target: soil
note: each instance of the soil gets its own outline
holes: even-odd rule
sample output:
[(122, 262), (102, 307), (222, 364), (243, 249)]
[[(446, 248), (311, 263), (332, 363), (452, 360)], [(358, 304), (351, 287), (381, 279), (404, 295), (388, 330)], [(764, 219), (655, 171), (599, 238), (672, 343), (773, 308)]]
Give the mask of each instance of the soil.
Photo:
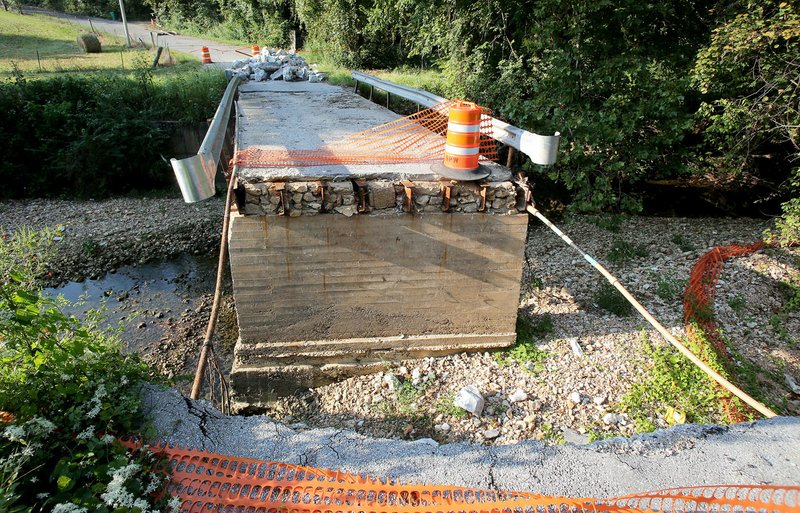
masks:
[[(636, 429), (619, 402), (653, 364), (642, 348), (643, 337), (655, 345), (665, 343), (638, 315), (612, 315), (597, 296), (604, 280), (547, 228), (531, 222), (519, 317), (535, 328), (536, 361), (518, 362), (490, 353), (463, 354), (387, 366), (382, 373), (354, 378), (276, 401), (267, 413), (296, 427), (350, 427), (370, 436), (402, 438), (432, 437), (442, 441), (470, 440), (490, 444), (503, 444), (525, 439), (584, 442), (592, 438), (632, 434)], [(145, 267), (182, 258), (205, 259), (202, 270), (159, 277), (175, 288), (154, 293), (147, 279), (109, 290), (124, 323), (133, 311), (139, 314), (124, 334), (128, 349), (140, 353), (156, 370), (183, 392), (187, 392), (209, 315), (222, 210), (221, 198), (193, 205), (172, 199), (119, 199), (91, 202), (56, 201), (0, 202), (0, 223), (7, 231), (26, 224), (37, 228), (63, 226), (49, 285), (82, 283), (102, 288), (108, 272), (129, 276), (130, 266)], [(676, 336), (685, 336), (681, 295), (691, 269), (701, 255), (716, 246), (757, 241), (768, 224), (765, 220), (738, 218), (577, 217), (557, 221), (570, 237), (601, 262)], [(788, 307), (800, 283), (800, 249), (768, 249), (726, 263), (716, 295), (716, 316), (734, 357), (749, 370), (746, 379), (758, 384), (769, 404), (781, 414), (800, 415), (800, 313)], [(233, 299), (227, 281), (217, 339), (224, 369), (229, 369), (237, 332)], [(455, 393), (472, 383), (487, 401), (481, 416), (470, 416), (451, 404)], [(652, 412), (651, 421), (658, 426), (667, 426), (664, 412)]]

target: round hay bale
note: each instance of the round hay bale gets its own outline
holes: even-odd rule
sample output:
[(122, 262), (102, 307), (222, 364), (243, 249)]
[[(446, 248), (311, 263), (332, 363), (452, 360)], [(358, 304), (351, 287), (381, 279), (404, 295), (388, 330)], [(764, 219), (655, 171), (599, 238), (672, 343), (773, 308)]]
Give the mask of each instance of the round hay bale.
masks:
[(78, 45), (84, 53), (101, 53), (101, 44), (98, 38), (95, 34), (91, 33), (84, 33), (77, 36), (77, 41)]

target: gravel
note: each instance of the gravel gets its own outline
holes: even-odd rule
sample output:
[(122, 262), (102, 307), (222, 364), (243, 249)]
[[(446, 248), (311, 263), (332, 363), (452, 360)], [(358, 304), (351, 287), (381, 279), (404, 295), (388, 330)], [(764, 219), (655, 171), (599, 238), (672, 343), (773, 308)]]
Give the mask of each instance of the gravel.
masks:
[[(510, 362), (491, 353), (462, 354), (385, 365), (383, 373), (350, 379), (277, 401), (267, 411), (275, 419), (316, 428), (349, 428), (368, 436), (413, 439), (432, 438), (440, 442), (471, 441), (495, 446), (526, 440), (587, 442), (591, 437), (631, 436), (636, 429), (620, 405), (621, 398), (646, 375), (652, 362), (641, 349), (643, 336), (655, 344), (665, 343), (638, 315), (616, 316), (603, 309), (595, 299), (603, 279), (549, 230), (532, 221), (527, 250), (519, 315), (530, 323), (551, 328), (534, 340), (545, 356), (541, 362)], [(218, 243), (222, 198), (188, 206), (179, 199), (118, 198), (113, 200), (84, 202), (44, 200), (0, 202), (0, 224), (7, 230), (23, 225), (63, 227), (52, 279), (56, 282), (102, 275), (126, 264), (137, 264), (187, 253), (214, 254)], [(626, 218), (615, 232), (600, 227), (597, 219), (584, 216), (557, 222), (572, 239), (603, 263), (613, 247), (638, 255), (606, 266), (675, 336), (684, 336), (681, 289), (698, 258), (715, 246), (756, 241), (767, 226), (767, 221), (742, 218)], [(769, 249), (726, 263), (716, 298), (717, 318), (730, 343), (734, 360), (752, 364), (750, 374), (767, 392), (767, 399), (782, 414), (800, 414), (800, 397), (790, 386), (800, 382), (799, 312), (782, 312), (790, 291), (788, 284), (800, 285), (800, 249)], [(210, 302), (210, 295), (197, 293), (192, 311), (177, 319), (162, 338), (140, 350), (155, 368), (171, 378), (190, 374)], [(473, 384), (486, 402), (480, 415), (469, 414), (452, 404), (457, 392)], [(226, 321), (220, 324), (226, 341), (236, 339), (233, 298), (225, 298)], [(662, 412), (652, 412), (652, 422), (666, 428)], [(136, 323), (165, 322), (154, 315), (137, 318)]]
[(98, 278), (124, 264), (139, 264), (174, 257), (185, 253), (196, 254), (210, 253), (218, 248), (224, 199), (217, 197), (204, 202), (188, 204), (177, 198), (118, 198), (95, 201), (79, 201), (38, 199), (0, 202), (0, 227), (10, 232), (23, 225), (37, 229), (48, 227), (59, 230), (58, 248), (48, 285), (56, 285), (68, 281), (80, 281), (86, 278)]

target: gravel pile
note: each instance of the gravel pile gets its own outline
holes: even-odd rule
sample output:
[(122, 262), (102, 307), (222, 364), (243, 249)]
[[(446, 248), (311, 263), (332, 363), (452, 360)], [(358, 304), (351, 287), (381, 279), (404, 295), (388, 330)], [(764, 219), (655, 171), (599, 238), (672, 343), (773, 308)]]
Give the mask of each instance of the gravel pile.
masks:
[(263, 47), (259, 56), (234, 62), (229, 69), (225, 69), (226, 77), (239, 76), (242, 80), (265, 81), (269, 80), (300, 81), (308, 81), (312, 83), (317, 83), (326, 80), (327, 75), (315, 69), (306, 62), (304, 58), (294, 53), (290, 53), (282, 49), (278, 50)]
[[(619, 401), (653, 364), (642, 348), (643, 336), (656, 345), (666, 344), (638, 315), (616, 316), (598, 306), (597, 294), (604, 280), (549, 230), (534, 223), (529, 237), (520, 314), (534, 325), (549, 327), (535, 342), (545, 355), (541, 362), (510, 362), (490, 353), (451, 356), (388, 366), (383, 374), (354, 378), (278, 401), (268, 412), (277, 418), (314, 427), (349, 427), (368, 435), (409, 438), (432, 437), (442, 442), (469, 441), (502, 445), (528, 439), (583, 443), (593, 438), (634, 434), (635, 428)], [(559, 223), (576, 242), (606, 265), (655, 317), (678, 337), (685, 335), (681, 299), (685, 282), (698, 258), (715, 246), (758, 240), (767, 224), (761, 220), (743, 219), (629, 218), (614, 232), (599, 227), (597, 219), (583, 217)], [(773, 405), (788, 404), (784, 413), (790, 413), (799, 396), (792, 392), (783, 371), (800, 383), (799, 347), (796, 342), (777, 342), (769, 319), (784, 301), (778, 283), (793, 279), (797, 285), (800, 250), (771, 250), (726, 267), (717, 301), (722, 304), (729, 288), (742, 296), (743, 301), (761, 314), (733, 320), (718, 304), (722, 325), (736, 339), (747, 330), (750, 339), (762, 341), (742, 352), (758, 366), (763, 364), (772, 390)], [(452, 406), (456, 394), (472, 384), (486, 401), (479, 417)], [(736, 273), (736, 269), (753, 259), (762, 264), (763, 273)], [(653, 412), (651, 419), (657, 426), (667, 427), (663, 412)], [(782, 325), (791, 330), (797, 326), (797, 313)]]

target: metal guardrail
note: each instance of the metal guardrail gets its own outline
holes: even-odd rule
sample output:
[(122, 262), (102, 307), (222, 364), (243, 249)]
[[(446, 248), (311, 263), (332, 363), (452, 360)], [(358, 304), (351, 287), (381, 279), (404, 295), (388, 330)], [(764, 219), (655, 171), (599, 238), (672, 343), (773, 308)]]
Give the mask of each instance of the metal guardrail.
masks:
[(215, 177), (219, 162), (220, 155), (224, 144), (233, 103), (240, 81), (240, 77), (233, 77), (229, 82), (203, 141), (196, 155), (179, 160), (174, 158), (170, 161), (185, 202), (191, 203), (207, 199), (215, 195)]
[[(542, 165), (550, 165), (556, 162), (561, 133), (557, 132), (551, 136), (539, 135), (509, 124), (494, 117), (492, 122), (493, 136), (497, 141), (512, 147), (528, 156), (534, 163)], [(352, 71), (351, 76), (356, 82), (356, 88), (360, 82), (414, 102), (425, 107), (431, 107), (436, 104), (447, 101), (447, 99), (429, 92), (380, 79), (372, 75), (357, 71)]]

